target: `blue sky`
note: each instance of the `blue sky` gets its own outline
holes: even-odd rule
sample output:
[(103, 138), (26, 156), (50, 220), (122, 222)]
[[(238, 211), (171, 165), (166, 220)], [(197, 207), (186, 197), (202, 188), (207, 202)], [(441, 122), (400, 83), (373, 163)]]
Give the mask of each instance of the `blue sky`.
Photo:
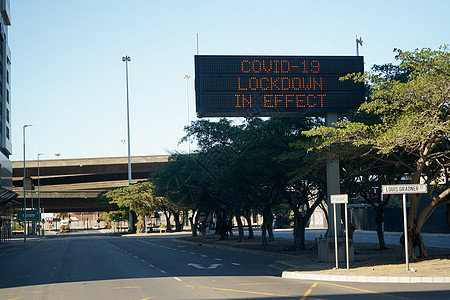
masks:
[[(36, 159), (37, 153), (46, 153), (40, 159), (55, 159), (54, 153), (60, 153), (62, 158), (80, 158), (121, 156), (127, 152), (121, 140), (126, 138), (126, 110), (125, 65), (120, 58), (125, 55), (131, 56), (129, 67), (131, 138), (132, 155), (154, 155), (177, 151), (187, 151), (187, 144), (177, 145), (184, 133), (183, 128), (187, 122), (185, 73), (193, 75), (193, 57), (196, 52), (196, 35), (199, 35), (199, 54), (280, 55), (356, 55), (355, 36), (362, 36), (364, 43), (359, 53), (365, 57), (365, 69), (369, 70), (372, 65), (393, 62), (393, 49), (412, 50), (425, 47), (436, 49), (441, 45), (449, 43), (450, 1), (443, 0), (371, 1), (329, 1), (241, 0), (216, 1), (88, 0), (12, 0), (11, 5), (12, 24), (9, 28), (9, 43), (12, 53), (12, 123), (13, 161), (23, 159), (22, 128), (23, 124), (34, 124), (27, 131), (27, 159)], [(196, 120), (192, 77), (189, 81), (190, 120)]]

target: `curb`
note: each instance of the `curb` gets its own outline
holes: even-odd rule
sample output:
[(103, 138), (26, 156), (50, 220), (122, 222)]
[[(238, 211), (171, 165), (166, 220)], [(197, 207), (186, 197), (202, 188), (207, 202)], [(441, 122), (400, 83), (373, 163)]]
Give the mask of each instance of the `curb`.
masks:
[(450, 283), (450, 277), (407, 277), (385, 276), (369, 276), (351, 275), (353, 276), (345, 275), (330, 275), (313, 273), (309, 273), (294, 271), (283, 271), (281, 278), (292, 279), (305, 280), (322, 281), (345, 282), (375, 283)]

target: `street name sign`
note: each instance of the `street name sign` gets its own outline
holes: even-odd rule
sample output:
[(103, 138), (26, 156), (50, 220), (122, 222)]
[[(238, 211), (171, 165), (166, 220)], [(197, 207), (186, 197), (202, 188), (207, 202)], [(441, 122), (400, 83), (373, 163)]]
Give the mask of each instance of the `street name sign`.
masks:
[(332, 204), (339, 204), (348, 203), (348, 194), (342, 194), (340, 195), (330, 195), (330, 199)]
[(382, 193), (385, 194), (416, 194), (427, 193), (427, 185), (425, 184), (400, 184), (396, 185), (382, 185)]

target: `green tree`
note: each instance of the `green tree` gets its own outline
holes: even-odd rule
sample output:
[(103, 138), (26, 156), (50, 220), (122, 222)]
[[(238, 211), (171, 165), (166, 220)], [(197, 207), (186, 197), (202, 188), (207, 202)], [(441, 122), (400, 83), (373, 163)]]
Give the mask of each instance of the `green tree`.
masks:
[(361, 105), (360, 110), (375, 114), (380, 117), (381, 123), (367, 124), (348, 121), (338, 122), (335, 128), (319, 127), (304, 134), (311, 136), (318, 136), (322, 138), (319, 147), (326, 147), (336, 144), (349, 144), (364, 150), (361, 155), (403, 167), (405, 175), (409, 176), (411, 183), (425, 182), (430, 184), (429, 193), (431, 200), (420, 213), (418, 209), (421, 195), (411, 195), (411, 205), (408, 217), (408, 229), (411, 237), (409, 245), (411, 258), (414, 258), (414, 248), (418, 246), (421, 256), (427, 257), (426, 248), (422, 239), (421, 230), (425, 222), (438, 206), (450, 203), (450, 188), (447, 179), (443, 185), (439, 178), (447, 173), (450, 163), (449, 133), (450, 129), (449, 111), (450, 103), (450, 54), (447, 46), (442, 46), (439, 50), (423, 49), (410, 52), (400, 52), (397, 57), (401, 62), (399, 67), (406, 80), (401, 80), (384, 71), (364, 74), (356, 74), (346, 77), (353, 79), (370, 83), (373, 90), (372, 100)]
[(208, 212), (213, 210), (217, 203), (209, 200), (213, 199), (209, 195), (211, 191), (204, 167), (201, 167), (204, 163), (197, 152), (193, 154), (176, 154), (172, 155), (167, 164), (162, 169), (155, 173), (152, 179), (156, 187), (156, 195), (164, 197), (187, 215), (188, 211), (192, 211), (192, 215), (189, 219), (193, 236), (197, 236), (198, 232), (201, 228), (199, 222), (200, 214), (208, 214)]
[(154, 185), (149, 181), (142, 181), (129, 186), (118, 188), (107, 192), (102, 196), (110, 201), (111, 204), (116, 204), (120, 208), (125, 208), (134, 211), (137, 216), (137, 232), (145, 232), (145, 215), (149, 214), (158, 208), (161, 201), (162, 200), (154, 195)]

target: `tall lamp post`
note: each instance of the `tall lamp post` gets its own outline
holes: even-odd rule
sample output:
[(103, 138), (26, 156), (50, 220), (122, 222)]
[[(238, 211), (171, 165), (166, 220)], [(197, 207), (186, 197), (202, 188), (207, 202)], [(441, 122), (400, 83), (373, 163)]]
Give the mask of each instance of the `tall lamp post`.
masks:
[(28, 127), (33, 126), (31, 125), (24, 125), (23, 128), (23, 171), (24, 175), (23, 184), (23, 188), (24, 196), (23, 194), (24, 202), (24, 214), (23, 212), (24, 220), (24, 243), (26, 243), (27, 229), (26, 210), (26, 154), (26, 130), (24, 130)]
[(38, 218), (39, 230), (39, 235), (41, 235), (41, 225), (42, 227), (41, 220), (41, 208), (40, 203), (41, 205), (40, 196), (40, 172), (39, 157), (45, 153), (39, 153), (37, 156), (37, 167), (38, 185), (38, 212), (39, 220)]
[[(189, 80), (191, 76), (189, 74), (185, 74), (183, 78), (186, 79), (186, 95), (187, 113), (187, 125), (190, 126), (189, 110), (189, 106), (188, 89), (188, 80)], [(190, 132), (188, 128), (188, 154), (190, 154)]]
[(128, 62), (132, 60), (129, 56), (126, 56), (122, 57), (122, 61), (124, 61), (126, 65), (126, 82), (127, 102), (127, 126), (128, 146), (128, 177), (129, 185), (131, 185), (132, 177), (131, 172), (131, 168), (130, 145), (130, 126), (129, 107), (129, 96), (128, 77)]
[[(127, 103), (127, 125), (128, 147), (128, 185), (130, 186), (132, 183), (131, 160), (131, 156), (130, 135), (130, 127), (129, 106), (129, 96), (128, 75), (128, 62), (131, 61), (131, 57), (127, 56), (123, 56), (121, 61), (125, 62), (126, 68), (126, 81)], [(128, 231), (133, 233), (133, 216), (131, 210), (129, 212), (129, 227)]]

